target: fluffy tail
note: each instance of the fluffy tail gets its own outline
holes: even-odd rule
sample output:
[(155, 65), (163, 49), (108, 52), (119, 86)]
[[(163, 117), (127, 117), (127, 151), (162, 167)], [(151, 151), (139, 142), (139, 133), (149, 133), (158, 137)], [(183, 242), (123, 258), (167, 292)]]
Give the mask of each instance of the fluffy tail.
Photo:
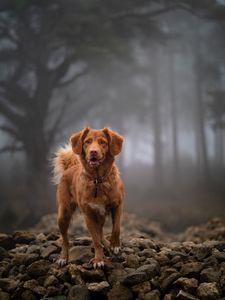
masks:
[(58, 184), (62, 176), (64, 171), (70, 167), (78, 163), (77, 157), (76, 156), (73, 152), (70, 144), (68, 144), (63, 147), (61, 147), (56, 151), (55, 156), (52, 161), (53, 171), (53, 176), (52, 180), (54, 184)]

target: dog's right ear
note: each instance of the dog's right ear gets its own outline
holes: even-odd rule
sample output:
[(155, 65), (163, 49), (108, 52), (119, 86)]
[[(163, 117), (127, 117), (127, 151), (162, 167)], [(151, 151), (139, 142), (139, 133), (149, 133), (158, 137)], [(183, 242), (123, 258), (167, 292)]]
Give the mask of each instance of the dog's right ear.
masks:
[(90, 128), (86, 127), (88, 128), (85, 128), (81, 131), (72, 135), (70, 139), (71, 145), (72, 145), (72, 149), (75, 154), (80, 155), (82, 154), (83, 145), (83, 141), (87, 135), (90, 130)]

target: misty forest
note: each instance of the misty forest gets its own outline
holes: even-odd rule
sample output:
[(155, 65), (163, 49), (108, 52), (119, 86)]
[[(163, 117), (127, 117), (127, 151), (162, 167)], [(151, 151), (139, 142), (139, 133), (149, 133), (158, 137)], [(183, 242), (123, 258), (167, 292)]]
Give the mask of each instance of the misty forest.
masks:
[(0, 0), (0, 192), (0, 232), (32, 227), (44, 215), (55, 212), (55, 187), (51, 181), (51, 160), (58, 147), (68, 142), (71, 135), (86, 126), (97, 128), (110, 127), (125, 137), (124, 147), (118, 161), (126, 192), (125, 211), (133, 212), (150, 220), (160, 222), (164, 228), (176, 233), (190, 225), (203, 222), (214, 216), (225, 217), (225, 43), (225, 0), (122, 0), (107, 1), (55, 0)]

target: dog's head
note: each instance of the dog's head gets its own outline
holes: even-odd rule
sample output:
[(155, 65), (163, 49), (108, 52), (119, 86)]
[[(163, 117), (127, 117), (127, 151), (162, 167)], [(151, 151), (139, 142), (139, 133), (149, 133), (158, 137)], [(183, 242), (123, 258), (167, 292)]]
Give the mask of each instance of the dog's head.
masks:
[(122, 149), (123, 137), (117, 133), (108, 128), (97, 130), (89, 128), (86, 128), (81, 131), (72, 135), (70, 140), (71, 142), (72, 148), (75, 154), (82, 156), (86, 161), (90, 167), (98, 167), (103, 164), (107, 157), (113, 157), (119, 154)]

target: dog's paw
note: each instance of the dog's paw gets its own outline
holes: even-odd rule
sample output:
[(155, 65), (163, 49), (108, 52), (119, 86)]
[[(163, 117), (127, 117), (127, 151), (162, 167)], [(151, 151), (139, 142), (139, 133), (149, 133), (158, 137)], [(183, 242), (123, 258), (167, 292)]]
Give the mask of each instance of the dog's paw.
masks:
[(91, 260), (92, 265), (93, 263), (93, 268), (95, 269), (99, 268), (103, 268), (104, 266), (104, 261), (102, 260), (98, 260), (94, 258)]
[(56, 260), (56, 263), (61, 267), (65, 266), (67, 263), (67, 259), (60, 258)]
[(96, 263), (93, 263), (93, 265), (94, 269), (101, 268), (105, 267), (104, 266), (104, 261), (100, 261)]
[(111, 247), (111, 251), (116, 255), (118, 255), (120, 251), (121, 248), (118, 246), (114, 247)]

